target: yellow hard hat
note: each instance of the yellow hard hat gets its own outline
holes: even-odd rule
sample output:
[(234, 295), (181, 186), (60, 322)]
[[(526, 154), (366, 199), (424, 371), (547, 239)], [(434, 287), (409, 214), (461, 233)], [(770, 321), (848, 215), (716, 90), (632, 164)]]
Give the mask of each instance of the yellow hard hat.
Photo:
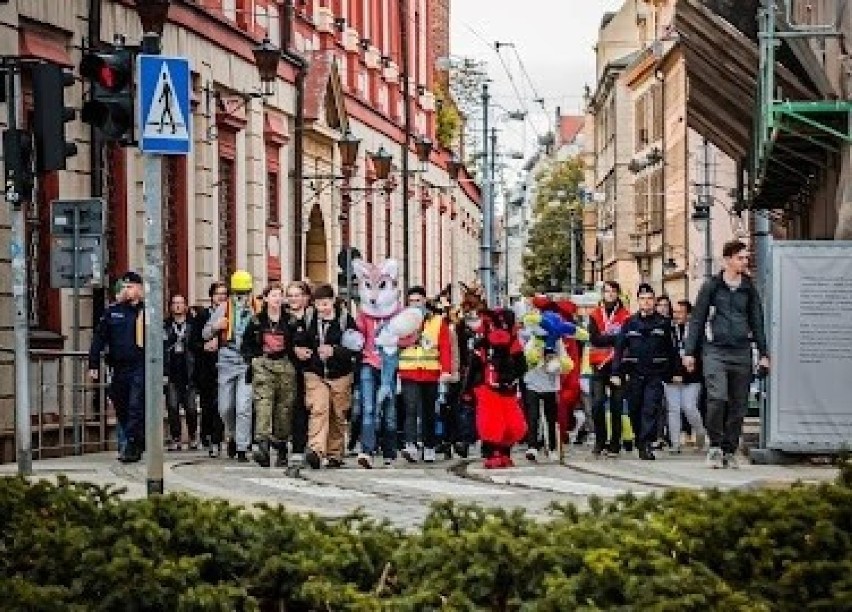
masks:
[(232, 274), (230, 284), (231, 291), (241, 293), (251, 292), (253, 287), (253, 280), (251, 274), (244, 270), (237, 270)]

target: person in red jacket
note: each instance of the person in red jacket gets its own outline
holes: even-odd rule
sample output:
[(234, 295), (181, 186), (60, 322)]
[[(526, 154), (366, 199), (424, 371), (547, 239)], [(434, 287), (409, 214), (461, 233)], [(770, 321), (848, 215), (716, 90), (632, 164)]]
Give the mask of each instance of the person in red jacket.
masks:
[[(580, 403), (581, 395), (580, 379), (582, 356), (582, 343), (572, 336), (563, 336), (563, 341), (568, 355), (574, 365), (573, 369), (561, 375), (560, 388), (557, 400), (557, 418), (562, 448), (568, 443), (568, 432), (574, 429), (577, 425), (576, 411), (581, 409)], [(567, 298), (556, 302), (556, 310), (566, 321), (576, 323), (577, 305)]]
[(449, 325), (445, 317), (427, 310), (426, 291), (421, 286), (410, 287), (407, 295), (408, 307), (423, 307), (427, 313), (417, 341), (400, 352), (398, 369), (405, 411), (405, 446), (401, 454), (408, 462), (417, 462), (419, 454), (417, 450), (419, 419), (423, 449), (423, 461), (432, 463), (436, 458), (436, 406), (439, 384), (451, 382), (453, 378), (453, 347)]
[[(590, 336), (589, 361), (592, 370), (591, 389), (595, 435), (594, 455), (599, 456), (605, 452), (618, 456), (621, 446), (621, 428), (623, 405), (623, 389), (612, 382), (612, 363), (614, 358), (616, 345), (622, 328), (631, 316), (620, 298), (621, 289), (619, 283), (611, 281), (604, 281), (603, 302), (591, 312), (588, 331)], [(606, 420), (607, 400), (611, 419), (611, 437), (607, 444), (607, 425)]]

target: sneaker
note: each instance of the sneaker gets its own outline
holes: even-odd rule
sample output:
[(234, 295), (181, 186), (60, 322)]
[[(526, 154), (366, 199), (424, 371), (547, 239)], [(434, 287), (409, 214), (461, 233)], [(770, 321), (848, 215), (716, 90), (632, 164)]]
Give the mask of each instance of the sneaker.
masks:
[(242, 463), (248, 463), (249, 461), (246, 451), (237, 451), (236, 454), (236, 458), (237, 462)]
[(372, 457), (365, 453), (360, 453), (357, 458), (357, 462), (360, 467), (367, 469), (372, 469), (373, 465)]
[(453, 445), (453, 450), (456, 455), (460, 458), (465, 459), (468, 457), (469, 450), (468, 445), (463, 443), (458, 442)]
[(706, 465), (711, 468), (716, 469), (720, 469), (724, 467), (724, 459), (722, 451), (719, 447), (711, 447), (707, 453), (706, 460)]
[(253, 459), (259, 466), (267, 468), (270, 467), (271, 460), (270, 451), (270, 444), (268, 440), (263, 440), (258, 443), (258, 448), (253, 454)]
[(537, 462), (538, 458), (538, 452), (536, 448), (531, 448), (526, 451), (525, 456), (526, 459), (531, 462)]
[(326, 461), (326, 467), (330, 469), (334, 469), (341, 468), (345, 465), (343, 459), (336, 457), (329, 457)]
[(321, 466), (321, 459), (318, 453), (311, 449), (312, 450), (308, 450), (305, 456), (306, 462), (312, 469), (319, 469)]
[(413, 463), (417, 462), (418, 458), (418, 452), (416, 446), (412, 444), (406, 444), (401, 453), (404, 459), (406, 459), (409, 463)]
[(735, 453), (724, 453), (723, 456), (722, 463), (723, 467), (733, 469), (739, 469), (740, 465)]
[(119, 456), (119, 461), (123, 463), (135, 463), (140, 461), (142, 457), (142, 452), (137, 448), (135, 444), (129, 443), (125, 447), (123, 453)]
[(424, 462), (430, 463), (434, 463), (436, 460), (436, 450), (432, 448), (425, 448), (423, 452), (423, 458)]
[(208, 448), (208, 456), (211, 458), (219, 458), (221, 454), (221, 444), (211, 444)]

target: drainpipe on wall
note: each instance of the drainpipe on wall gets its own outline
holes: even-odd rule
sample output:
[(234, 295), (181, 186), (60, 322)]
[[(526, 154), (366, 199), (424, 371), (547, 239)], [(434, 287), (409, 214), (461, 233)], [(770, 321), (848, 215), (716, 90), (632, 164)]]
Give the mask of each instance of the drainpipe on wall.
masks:
[(403, 106), (404, 122), (404, 137), (402, 145), (402, 195), (403, 229), (403, 288), (404, 293), (412, 286), (411, 280), (410, 259), (410, 205), (409, 182), (409, 154), (411, 146), (411, 119), (410, 94), (410, 69), (408, 23), (408, 17), (409, 13), (408, 0), (399, 0), (399, 7), (401, 57), (403, 84), (402, 93), (404, 102)]
[(285, 5), (284, 22), (281, 28), (281, 45), (283, 59), (294, 65), (297, 70), (295, 82), (296, 89), (293, 146), (294, 159), (293, 174), (294, 227), (293, 258), (293, 280), (303, 279), (305, 275), (303, 260), (303, 242), (304, 236), (303, 215), (304, 135), (304, 98), (305, 80), (308, 64), (307, 60), (296, 51), (291, 48), (295, 23), (295, 12), (293, 0), (287, 0)]

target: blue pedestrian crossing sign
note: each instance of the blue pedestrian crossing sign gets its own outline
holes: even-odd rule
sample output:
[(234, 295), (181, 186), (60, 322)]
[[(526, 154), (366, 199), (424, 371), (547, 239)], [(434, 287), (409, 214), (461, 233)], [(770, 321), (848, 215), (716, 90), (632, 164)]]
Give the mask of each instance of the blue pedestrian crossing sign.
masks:
[(184, 155), (189, 153), (191, 148), (190, 77), (189, 62), (188, 58), (140, 54), (137, 59), (139, 120), (140, 132), (139, 145), (142, 153), (173, 155)]

